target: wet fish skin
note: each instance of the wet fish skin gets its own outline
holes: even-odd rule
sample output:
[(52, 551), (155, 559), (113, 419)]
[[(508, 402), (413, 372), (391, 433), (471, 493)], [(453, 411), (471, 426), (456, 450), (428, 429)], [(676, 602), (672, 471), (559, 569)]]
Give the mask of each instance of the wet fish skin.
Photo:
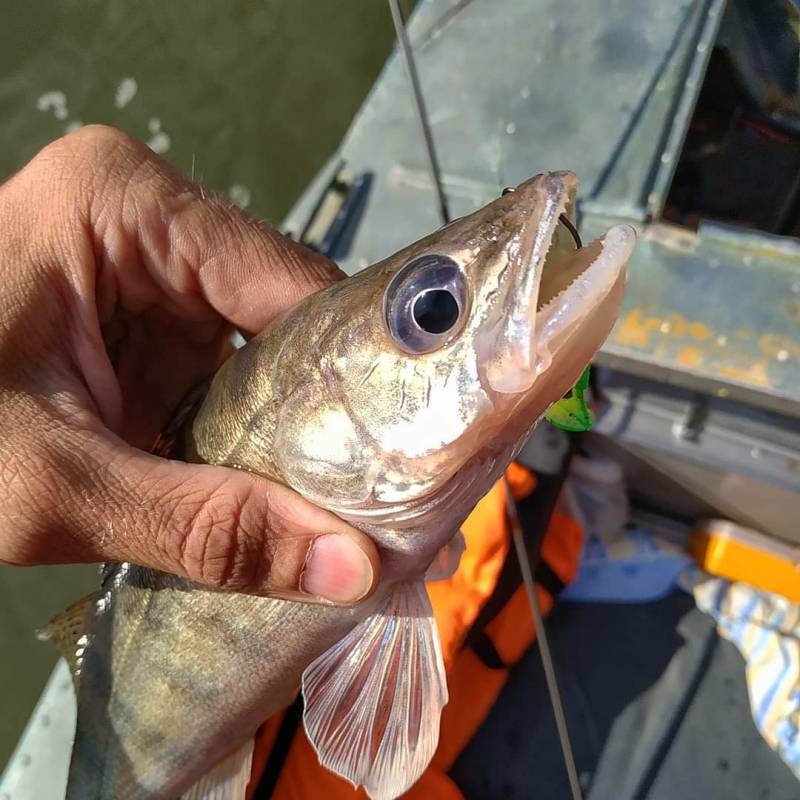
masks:
[[(96, 603), (79, 682), (79, 716), (67, 797), (71, 800), (174, 798), (194, 783), (210, 765), (252, 735), (262, 721), (292, 699), (304, 669), (379, 607), (400, 582), (417, 579), (498, 477), (544, 411), (570, 388), (611, 328), (620, 299), (629, 242), (621, 243), (615, 270), (578, 323), (567, 313), (560, 328), (557, 308), (545, 307), (550, 362), (535, 376), (539, 283), (558, 215), (571, 205), (577, 180), (568, 172), (536, 177), (477, 213), (455, 222), (364, 272), (311, 296), (239, 351), (218, 373), (186, 442), (190, 459), (244, 469), (284, 483), (370, 534), (381, 550), (384, 577), (374, 598), (350, 610), (219, 592), (152, 570), (122, 564), (111, 577)], [(464, 273), (469, 299), (460, 330), (450, 343), (422, 356), (398, 349), (385, 322), (384, 305), (388, 283), (412, 261), (430, 253), (450, 257)]]
[(214, 763), (254, 733), (264, 719), (290, 702), (297, 690), (302, 669), (355, 625), (370, 609), (366, 606), (352, 611), (214, 591), (164, 573), (128, 565), (113, 575), (109, 608), (97, 615), (92, 646), (83, 659), (79, 687), (79, 719), (69, 776), (68, 800), (176, 798)]

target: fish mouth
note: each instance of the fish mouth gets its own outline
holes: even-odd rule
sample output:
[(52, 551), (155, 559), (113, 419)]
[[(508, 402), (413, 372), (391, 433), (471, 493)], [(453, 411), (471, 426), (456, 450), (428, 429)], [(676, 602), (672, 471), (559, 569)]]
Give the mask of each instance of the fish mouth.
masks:
[(621, 303), (626, 264), (634, 247), (636, 235), (632, 226), (622, 224), (610, 228), (605, 235), (585, 245), (580, 242), (570, 219), (578, 180), (571, 172), (538, 175), (517, 188), (509, 212), (526, 216), (519, 239), (508, 255), (512, 271), (505, 299), (503, 324), (495, 332), (494, 353), (486, 368), (485, 375), (490, 387), (499, 394), (516, 394), (528, 391), (561, 355), (561, 351), (568, 345), (578, 361), (585, 356), (585, 361), (577, 370), (578, 375), (603, 343), (613, 326)]

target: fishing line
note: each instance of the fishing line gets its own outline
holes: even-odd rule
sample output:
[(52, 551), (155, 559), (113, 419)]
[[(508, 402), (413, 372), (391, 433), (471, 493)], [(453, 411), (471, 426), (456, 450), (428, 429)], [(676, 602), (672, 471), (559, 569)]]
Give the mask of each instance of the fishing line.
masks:
[(536, 629), (538, 644), (563, 756), (573, 800), (584, 800), (581, 788), (564, 709), (556, 677), (555, 667), (551, 652), (542, 614), (526, 549), (520, 520), (507, 478), (504, 479), (507, 512), (520, 569), (528, 597)]
[(407, 35), (404, 23), (397, 0), (388, 0), (397, 37), (404, 60), (409, 79), (411, 84), (415, 108), (425, 144), (432, 178), (437, 196), (440, 214), (444, 225), (451, 221), (446, 197), (444, 192), (440, 168), (433, 139), (428, 116), (412, 50)]

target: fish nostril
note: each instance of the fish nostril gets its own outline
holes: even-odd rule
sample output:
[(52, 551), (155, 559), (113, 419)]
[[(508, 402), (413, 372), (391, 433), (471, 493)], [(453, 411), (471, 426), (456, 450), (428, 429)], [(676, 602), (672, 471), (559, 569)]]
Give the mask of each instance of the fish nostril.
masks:
[(515, 191), (515, 187), (505, 187), (502, 191), (502, 196), (504, 196)]

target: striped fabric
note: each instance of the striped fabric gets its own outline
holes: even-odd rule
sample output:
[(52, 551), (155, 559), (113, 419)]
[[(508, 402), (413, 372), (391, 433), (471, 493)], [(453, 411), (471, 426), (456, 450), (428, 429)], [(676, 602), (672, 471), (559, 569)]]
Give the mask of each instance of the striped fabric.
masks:
[(800, 780), (800, 607), (782, 596), (754, 589), (747, 584), (716, 578), (698, 580), (692, 590), (698, 607), (716, 620), (718, 632), (738, 647), (746, 662), (746, 673), (750, 705), (757, 728), (767, 742), (783, 759)]

